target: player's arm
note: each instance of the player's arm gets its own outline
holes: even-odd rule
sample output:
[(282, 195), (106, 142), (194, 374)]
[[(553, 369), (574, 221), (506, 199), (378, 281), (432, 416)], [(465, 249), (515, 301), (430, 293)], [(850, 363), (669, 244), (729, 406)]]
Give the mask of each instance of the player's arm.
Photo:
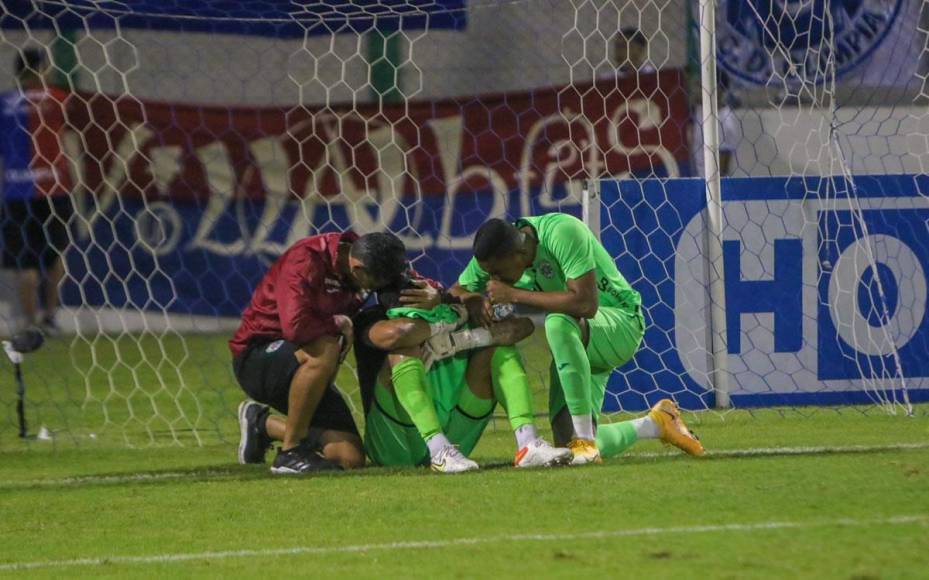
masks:
[(541, 309), (553, 313), (562, 313), (578, 318), (592, 318), (596, 315), (599, 305), (593, 241), (586, 225), (575, 217), (566, 215), (560, 217), (559, 221), (546, 236), (546, 248), (557, 262), (566, 277), (566, 290), (554, 292), (531, 292), (513, 288), (503, 283), (495, 281), (488, 282), (487, 293), (493, 303), (513, 303)]
[(403, 306), (430, 310), (443, 303), (457, 303), (460, 301), (455, 297), (453, 297), (446, 291), (441, 283), (423, 276), (414, 270), (411, 270), (411, 280), (413, 287), (405, 289), (400, 292), (399, 302)]
[(596, 315), (599, 305), (596, 284), (595, 272), (592, 270), (577, 278), (566, 280), (567, 291), (551, 292), (529, 291), (515, 288), (504, 283), (493, 280), (488, 283), (487, 292), (491, 302), (502, 304), (519, 304), (553, 313), (562, 313), (578, 318), (592, 318)]
[(432, 336), (432, 330), (425, 320), (401, 317), (393, 319), (378, 321), (367, 330), (367, 338), (369, 343), (376, 348), (386, 351), (392, 351), (421, 345)]
[(311, 255), (292, 264), (288, 264), (282, 271), (275, 287), (275, 294), (282, 331), (282, 338), (299, 346), (308, 344), (323, 336), (332, 335), (345, 337), (343, 356), (347, 353), (347, 347), (353, 343), (351, 320), (346, 316), (328, 314), (318, 311), (314, 306), (313, 296), (324, 291), (321, 286), (321, 276), (316, 273), (322, 272), (322, 265)]
[(448, 291), (449, 295), (457, 298), (467, 307), (470, 320), (476, 324), (488, 328), (493, 319), (491, 303), (481, 294), (485, 289), (490, 277), (478, 264), (476, 259), (472, 258), (460, 276), (458, 280)]

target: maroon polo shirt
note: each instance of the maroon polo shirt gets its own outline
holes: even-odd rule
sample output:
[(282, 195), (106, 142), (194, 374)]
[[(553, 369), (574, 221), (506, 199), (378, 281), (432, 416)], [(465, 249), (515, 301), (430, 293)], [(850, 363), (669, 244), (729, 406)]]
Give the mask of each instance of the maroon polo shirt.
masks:
[(229, 344), (234, 357), (240, 355), (251, 341), (258, 339), (270, 340), (283, 339), (298, 345), (304, 345), (321, 336), (338, 334), (334, 315), (355, 316), (364, 301), (365, 295), (353, 290), (340, 273), (337, 266), (339, 244), (343, 241), (352, 242), (359, 237), (353, 232), (324, 234), (308, 237), (293, 245), (276, 260), (255, 290), (250, 303), (242, 315), (241, 324)]

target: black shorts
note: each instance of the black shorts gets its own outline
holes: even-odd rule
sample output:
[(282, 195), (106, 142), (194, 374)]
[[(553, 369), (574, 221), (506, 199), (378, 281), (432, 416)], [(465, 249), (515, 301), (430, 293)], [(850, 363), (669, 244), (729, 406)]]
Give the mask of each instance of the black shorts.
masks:
[(16, 200), (6, 201), (0, 208), (0, 224), (2, 231), (2, 267), (11, 269), (31, 270), (49, 267), (62, 255), (69, 245), (69, 237), (68, 224), (73, 214), (73, 207), (69, 196), (53, 196), (26, 200)]
[[(240, 385), (247, 395), (257, 402), (268, 405), (282, 413), (287, 414), (290, 386), (293, 377), (299, 366), (295, 353), (299, 347), (285, 340), (265, 340), (252, 342), (243, 353), (233, 359), (233, 371)], [(334, 385), (330, 385), (325, 391), (310, 423), (311, 429), (332, 430), (351, 433), (358, 435), (358, 430), (349, 407), (340, 393)]]
[(388, 353), (375, 347), (371, 342), (368, 336), (368, 332), (375, 323), (382, 320), (387, 320), (386, 309), (377, 304), (361, 311), (353, 318), (354, 336), (354, 350), (356, 362), (356, 371), (359, 384), (364, 412), (366, 417), (370, 410), (374, 397), (374, 391), (378, 376), (387, 358)]

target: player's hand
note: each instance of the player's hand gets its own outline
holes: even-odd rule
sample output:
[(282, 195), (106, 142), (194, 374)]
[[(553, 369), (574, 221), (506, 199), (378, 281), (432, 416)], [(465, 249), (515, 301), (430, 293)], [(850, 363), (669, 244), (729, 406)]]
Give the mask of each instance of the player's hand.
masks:
[(491, 280), (487, 283), (486, 292), (491, 304), (511, 304), (515, 303), (515, 288), (505, 283), (498, 280)]
[(493, 320), (492, 306), (489, 300), (478, 294), (475, 294), (463, 299), (463, 303), (467, 309), (468, 313), (468, 319), (475, 324), (485, 328), (490, 326)]
[(401, 291), (399, 301), (403, 306), (430, 310), (441, 304), (441, 295), (438, 289), (431, 286), (423, 280), (415, 279), (411, 281), (417, 288), (406, 289)]
[(340, 363), (344, 361), (352, 347), (353, 343), (353, 333), (354, 333), (352, 320), (348, 316), (342, 315), (335, 315), (333, 318), (341, 337), (340, 339), (341, 345), (339, 360)]

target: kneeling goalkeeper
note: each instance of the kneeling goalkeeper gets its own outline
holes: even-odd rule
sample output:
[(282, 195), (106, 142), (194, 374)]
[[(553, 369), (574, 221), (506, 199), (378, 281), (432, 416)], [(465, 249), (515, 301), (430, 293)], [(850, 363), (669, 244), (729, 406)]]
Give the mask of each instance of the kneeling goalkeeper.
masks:
[(514, 344), (533, 333), (533, 324), (527, 319), (511, 319), (491, 324), (489, 329), (468, 329), (466, 311), (463, 307), (443, 304), (430, 309), (396, 307), (396, 301), (382, 293), (379, 304), (356, 317), (356, 358), (366, 417), (365, 448), (373, 463), (386, 466), (411, 465), (429, 465), (436, 472), (455, 473), (477, 469), (477, 463), (468, 458), (486, 427), (497, 402), (501, 402), (513, 427), (518, 450), (514, 464), (518, 467), (538, 467), (567, 463), (572, 457), (570, 450), (554, 448), (537, 435), (534, 425), (530, 389), (524, 373), (508, 373), (507, 366), (522, 364), (515, 360), (501, 362), (494, 347)]

